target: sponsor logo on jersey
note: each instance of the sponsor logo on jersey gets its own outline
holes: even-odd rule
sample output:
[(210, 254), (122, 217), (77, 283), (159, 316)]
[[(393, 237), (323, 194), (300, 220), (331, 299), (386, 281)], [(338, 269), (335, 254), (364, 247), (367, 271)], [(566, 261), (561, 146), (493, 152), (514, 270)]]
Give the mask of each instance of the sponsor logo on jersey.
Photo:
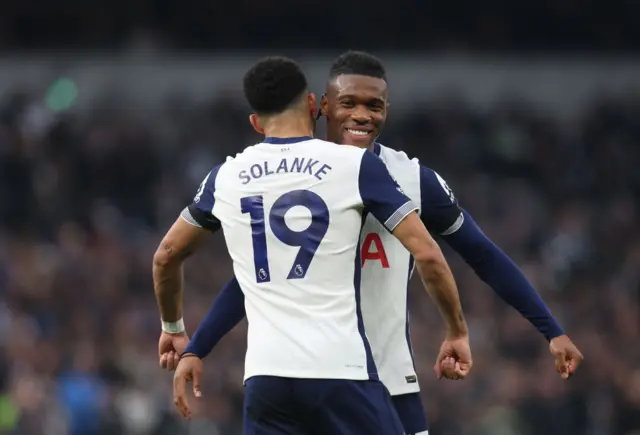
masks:
[(410, 376), (405, 376), (405, 378), (406, 382), (410, 384), (412, 383), (416, 383), (417, 381), (417, 376), (415, 375), (408, 375)]

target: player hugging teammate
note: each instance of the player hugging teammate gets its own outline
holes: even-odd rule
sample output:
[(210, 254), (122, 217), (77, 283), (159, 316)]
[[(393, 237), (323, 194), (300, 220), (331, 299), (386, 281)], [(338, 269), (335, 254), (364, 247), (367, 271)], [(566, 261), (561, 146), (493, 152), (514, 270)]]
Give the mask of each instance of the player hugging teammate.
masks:
[[(443, 316), (447, 332), (434, 367), (437, 376), (462, 380), (472, 367), (467, 331), (454, 282), (440, 249), (424, 227), (437, 234), (462, 256), (482, 280), (526, 318), (549, 340), (558, 371), (565, 380), (573, 374), (583, 358), (519, 268), (481, 231), (439, 174), (404, 154), (375, 142), (386, 120), (388, 101), (386, 72), (378, 59), (363, 52), (347, 52), (334, 62), (320, 106), (327, 123), (328, 142), (312, 139), (316, 114), (315, 97), (307, 92), (306, 80), (298, 65), (286, 58), (269, 58), (258, 63), (244, 76), (245, 93), (253, 111), (251, 125), (266, 139), (209, 172), (192, 203), (182, 214), (162, 242), (154, 258), (154, 283), (164, 325), (159, 348), (161, 366), (175, 371), (176, 404), (184, 415), (189, 415), (184, 383), (192, 379), (197, 393), (203, 358), (246, 315), (249, 321), (248, 344), (245, 371), (245, 434), (427, 434), (428, 427), (413, 362), (409, 329), (407, 285), (415, 267)], [(233, 260), (235, 277), (225, 286), (189, 343), (184, 329), (181, 310), (181, 265), (205, 233), (222, 228)]]

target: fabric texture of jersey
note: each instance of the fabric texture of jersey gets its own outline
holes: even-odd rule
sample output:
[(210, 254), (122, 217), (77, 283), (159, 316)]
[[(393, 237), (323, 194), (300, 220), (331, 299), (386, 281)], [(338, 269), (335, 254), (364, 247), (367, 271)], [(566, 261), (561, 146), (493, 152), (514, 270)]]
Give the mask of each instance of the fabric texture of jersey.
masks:
[[(393, 396), (418, 392), (420, 388), (414, 366), (409, 327), (408, 294), (408, 284), (414, 268), (413, 258), (400, 242), (372, 215), (366, 217), (361, 237), (362, 264), (361, 285), (364, 290), (361, 302), (365, 327), (380, 378)], [(376, 143), (374, 151), (383, 161), (404, 192), (414, 203), (419, 204), (421, 217), (428, 229), (440, 234), (455, 232), (461, 225), (461, 213), (454, 196), (442, 178), (435, 172), (422, 166), (417, 159), (411, 159), (403, 152), (394, 150)]]
[(245, 306), (249, 327), (244, 380), (259, 374), (294, 378), (376, 379), (377, 375), (361, 314), (359, 239), (363, 216), (369, 213), (391, 230), (417, 207), (404, 195), (379, 158), (360, 149), (308, 138), (281, 139), (267, 138), (264, 143), (249, 147), (213, 170), (203, 182), (192, 204), (183, 216), (187, 221), (212, 229), (222, 227), (237, 279), (245, 295)]

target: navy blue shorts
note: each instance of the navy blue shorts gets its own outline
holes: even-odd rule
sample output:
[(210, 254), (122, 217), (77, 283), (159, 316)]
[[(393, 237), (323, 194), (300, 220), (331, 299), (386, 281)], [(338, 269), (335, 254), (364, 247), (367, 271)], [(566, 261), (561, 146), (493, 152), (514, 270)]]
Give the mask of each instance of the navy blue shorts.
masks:
[(403, 428), (388, 391), (380, 381), (329, 380), (325, 379), (297, 379), (266, 376), (255, 376), (245, 382), (244, 409), (244, 435), (404, 435)]
[(403, 425), (405, 433), (408, 435), (425, 435), (428, 431), (428, 422), (421, 398), (420, 393), (411, 393), (402, 395), (392, 396), (392, 401)]

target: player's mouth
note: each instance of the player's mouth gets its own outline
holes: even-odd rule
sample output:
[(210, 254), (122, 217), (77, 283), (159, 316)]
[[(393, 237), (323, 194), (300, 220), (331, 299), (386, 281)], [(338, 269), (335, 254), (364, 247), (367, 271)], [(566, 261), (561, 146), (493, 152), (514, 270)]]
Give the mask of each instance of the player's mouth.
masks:
[(373, 131), (369, 129), (357, 128), (345, 128), (345, 134), (344, 136), (345, 142), (352, 143), (361, 143), (366, 144), (370, 143), (373, 139)]

